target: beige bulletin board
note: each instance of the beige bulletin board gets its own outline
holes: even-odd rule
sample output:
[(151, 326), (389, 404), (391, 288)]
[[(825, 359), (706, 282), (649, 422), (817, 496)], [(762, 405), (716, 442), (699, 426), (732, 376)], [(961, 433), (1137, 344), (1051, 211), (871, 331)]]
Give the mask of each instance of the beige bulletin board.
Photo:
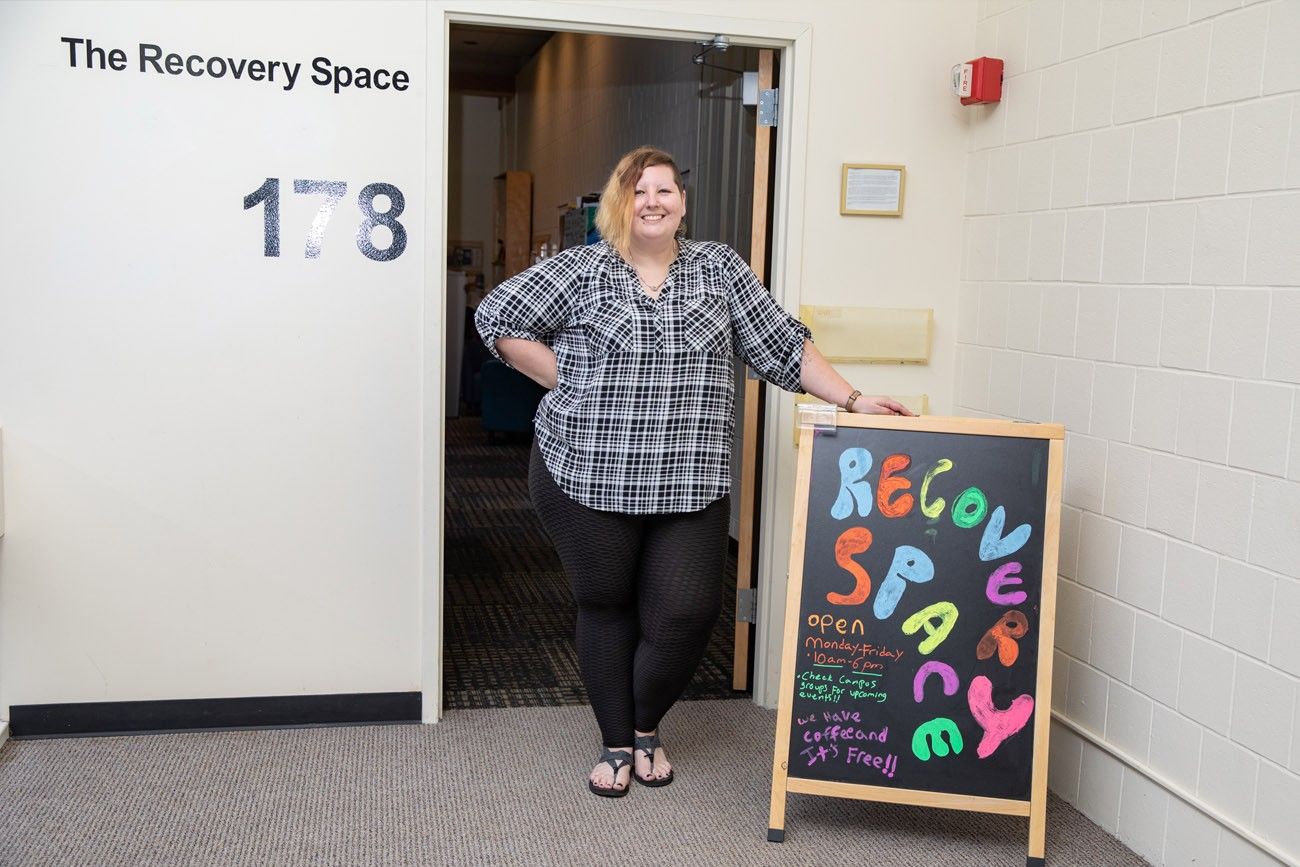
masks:
[(933, 310), (928, 308), (898, 308), (802, 305), (799, 318), (813, 331), (813, 338), (821, 353), (829, 360), (889, 364), (926, 364), (929, 360), (933, 328)]

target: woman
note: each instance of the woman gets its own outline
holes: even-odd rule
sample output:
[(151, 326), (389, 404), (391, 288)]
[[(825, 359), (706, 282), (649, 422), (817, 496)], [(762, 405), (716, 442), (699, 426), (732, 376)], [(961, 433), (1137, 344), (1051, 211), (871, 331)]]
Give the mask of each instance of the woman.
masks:
[(656, 734), (659, 722), (687, 685), (702, 655), (720, 608), (729, 519), (730, 449), (734, 419), (732, 355), (738, 355), (765, 379), (789, 391), (803, 390), (855, 412), (912, 415), (903, 405), (885, 397), (864, 397), (831, 368), (812, 343), (808, 329), (778, 306), (734, 249), (684, 239), (686, 201), (681, 176), (670, 154), (644, 146), (623, 156), (604, 187), (596, 222), (604, 240), (595, 245), (571, 248), (502, 283), (479, 305), (475, 317), (482, 339), (495, 355), (550, 390), (537, 409), (529, 483), (534, 506), (564, 565), (578, 606), (577, 649), (581, 670), (606, 749), (589, 777), (589, 790), (604, 797), (623, 797), (630, 786), (629, 771), (648, 787), (668, 785), (674, 772)]

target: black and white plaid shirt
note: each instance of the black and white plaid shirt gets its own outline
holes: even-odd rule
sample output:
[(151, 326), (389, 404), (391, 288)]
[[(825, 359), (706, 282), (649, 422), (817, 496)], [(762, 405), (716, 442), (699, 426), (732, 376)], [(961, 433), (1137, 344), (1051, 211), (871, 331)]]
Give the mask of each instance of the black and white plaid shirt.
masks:
[(480, 303), (474, 319), (485, 344), (498, 358), (495, 341), (502, 336), (542, 341), (554, 350), (558, 364), (558, 385), (543, 397), (535, 418), (537, 441), (545, 463), (561, 490), (577, 502), (594, 509), (632, 514), (696, 511), (728, 493), (734, 410), (733, 355), (737, 355), (767, 380), (789, 391), (800, 391), (802, 348), (810, 330), (777, 305), (742, 258), (726, 244), (682, 241), (657, 301), (644, 294), (634, 269), (607, 243), (570, 248), (501, 283)]

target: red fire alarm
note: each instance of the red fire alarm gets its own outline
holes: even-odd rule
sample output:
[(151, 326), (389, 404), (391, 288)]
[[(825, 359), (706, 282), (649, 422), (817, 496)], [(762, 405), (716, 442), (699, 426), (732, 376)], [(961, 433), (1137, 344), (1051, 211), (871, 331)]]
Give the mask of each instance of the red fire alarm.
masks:
[(963, 105), (999, 102), (1001, 98), (1003, 71), (1003, 61), (997, 58), (982, 57), (952, 67), (952, 85), (954, 93), (960, 97)]

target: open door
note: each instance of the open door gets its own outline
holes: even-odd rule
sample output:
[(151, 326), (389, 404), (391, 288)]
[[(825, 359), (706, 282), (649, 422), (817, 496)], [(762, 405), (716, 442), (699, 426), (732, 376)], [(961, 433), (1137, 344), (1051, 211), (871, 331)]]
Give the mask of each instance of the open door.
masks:
[[(736, 585), (736, 614), (732, 688), (737, 690), (749, 689), (751, 676), (751, 650), (756, 618), (755, 575), (760, 477), (760, 444), (764, 390), (760, 381), (747, 369), (744, 381), (742, 452), (739, 492), (739, 524)], [(763, 48), (759, 52), (758, 89), (760, 94), (756, 122), (750, 266), (761, 281), (767, 282), (773, 156), (775, 105), (768, 102), (774, 93), (775, 51)]]

